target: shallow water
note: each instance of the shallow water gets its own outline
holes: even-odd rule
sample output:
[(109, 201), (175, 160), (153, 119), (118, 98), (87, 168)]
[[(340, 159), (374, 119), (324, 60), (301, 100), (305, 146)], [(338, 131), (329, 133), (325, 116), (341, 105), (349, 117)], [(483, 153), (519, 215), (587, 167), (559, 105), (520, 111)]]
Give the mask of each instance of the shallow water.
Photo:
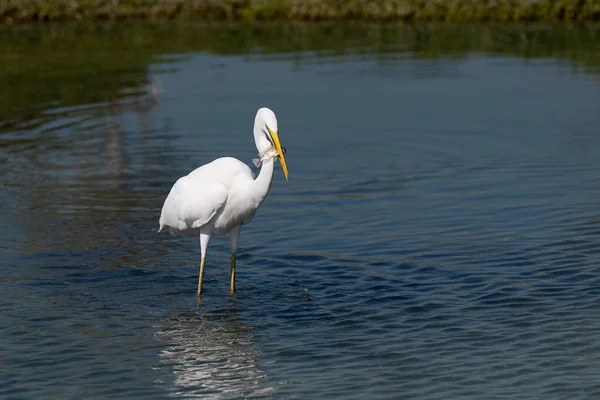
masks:
[[(344, 398), (511, 399), (600, 397), (600, 106), (598, 26), (384, 27), (353, 25), (306, 25), (282, 26), (116, 24), (88, 29), (78, 25), (8, 28), (1, 94), (2, 187), (0, 329), (0, 360), (4, 372), (0, 398)], [(228, 296), (229, 240), (221, 238), (210, 243), (203, 299), (196, 302), (199, 241), (156, 234), (161, 204), (176, 178), (217, 156), (234, 156), (250, 164), (255, 152), (251, 131), (255, 110), (265, 104), (276, 111), (291, 178), (287, 183), (278, 169), (269, 196), (252, 223), (242, 230), (237, 279), (238, 295)]]

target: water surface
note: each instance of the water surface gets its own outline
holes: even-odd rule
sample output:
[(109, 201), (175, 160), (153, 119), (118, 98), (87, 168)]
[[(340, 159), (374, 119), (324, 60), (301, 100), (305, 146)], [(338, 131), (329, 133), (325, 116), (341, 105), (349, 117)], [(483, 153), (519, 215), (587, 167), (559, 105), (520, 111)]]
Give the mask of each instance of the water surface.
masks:
[[(600, 129), (600, 26), (441, 26), (173, 24), (114, 24), (91, 26), (73, 24), (1, 28), (0, 117), (3, 216), (1, 222), (0, 360), (4, 373), (0, 396), (4, 398), (382, 398), (471, 399), (600, 398)], [(277, 170), (270, 195), (251, 224), (241, 231), (237, 296), (228, 296), (229, 239), (214, 239), (210, 245), (202, 302), (195, 298), (199, 257), (198, 241), (156, 234), (161, 205), (175, 179), (218, 156), (234, 156), (249, 163), (255, 155), (251, 130), (255, 111), (265, 104), (277, 113), (291, 179), (288, 183)]]

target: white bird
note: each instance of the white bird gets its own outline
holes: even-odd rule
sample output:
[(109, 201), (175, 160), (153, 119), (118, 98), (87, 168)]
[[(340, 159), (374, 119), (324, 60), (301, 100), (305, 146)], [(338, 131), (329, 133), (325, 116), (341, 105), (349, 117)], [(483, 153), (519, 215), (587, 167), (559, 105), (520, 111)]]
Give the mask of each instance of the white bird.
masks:
[(159, 232), (165, 229), (173, 233), (198, 233), (200, 238), (201, 259), (197, 294), (201, 295), (206, 253), (209, 242), (213, 235), (220, 236), (229, 233), (231, 241), (231, 264), (230, 291), (235, 293), (235, 280), (236, 252), (241, 226), (250, 223), (256, 211), (265, 199), (269, 191), (274, 171), (275, 160), (279, 158), (286, 180), (288, 179), (288, 172), (284, 156), (285, 151), (281, 146), (278, 134), (278, 124), (274, 112), (267, 108), (260, 108), (256, 115), (254, 125), (254, 138), (259, 157), (255, 162), (257, 168), (262, 163), (258, 178), (247, 165), (237, 159), (229, 157), (219, 158), (194, 170), (186, 176), (179, 178), (173, 186), (162, 207)]

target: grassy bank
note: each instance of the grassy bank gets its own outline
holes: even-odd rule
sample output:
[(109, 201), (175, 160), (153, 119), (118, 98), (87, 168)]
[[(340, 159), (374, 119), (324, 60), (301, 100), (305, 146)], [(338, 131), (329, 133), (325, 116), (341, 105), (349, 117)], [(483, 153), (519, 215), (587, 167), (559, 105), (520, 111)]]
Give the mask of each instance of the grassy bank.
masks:
[(156, 20), (173, 19), (234, 20), (340, 20), (397, 21), (445, 21), (458, 22), (481, 21), (547, 21), (570, 20), (600, 20), (600, 0), (124, 0), (0, 0), (0, 23), (9, 23), (33, 21), (78, 20), (98, 20), (131, 18)]

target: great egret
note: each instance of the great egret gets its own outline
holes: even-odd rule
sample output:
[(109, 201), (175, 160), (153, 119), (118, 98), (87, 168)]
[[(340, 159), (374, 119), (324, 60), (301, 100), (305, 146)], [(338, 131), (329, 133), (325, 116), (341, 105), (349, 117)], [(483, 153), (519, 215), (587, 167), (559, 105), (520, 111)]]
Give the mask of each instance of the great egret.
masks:
[(220, 236), (229, 233), (231, 241), (231, 263), (230, 292), (235, 292), (236, 251), (242, 225), (248, 224), (268, 194), (273, 176), (275, 159), (279, 158), (286, 180), (288, 179), (288, 172), (284, 156), (284, 151), (279, 141), (277, 120), (273, 111), (267, 108), (260, 108), (256, 115), (254, 125), (254, 140), (260, 157), (254, 161), (257, 167), (262, 166), (257, 178), (248, 166), (235, 158), (227, 157), (219, 158), (194, 170), (186, 176), (179, 178), (173, 186), (164, 203), (159, 221), (160, 225), (159, 232), (166, 228), (173, 233), (199, 233), (200, 240), (201, 258), (197, 294), (201, 295), (205, 263), (206, 251), (212, 235)]

